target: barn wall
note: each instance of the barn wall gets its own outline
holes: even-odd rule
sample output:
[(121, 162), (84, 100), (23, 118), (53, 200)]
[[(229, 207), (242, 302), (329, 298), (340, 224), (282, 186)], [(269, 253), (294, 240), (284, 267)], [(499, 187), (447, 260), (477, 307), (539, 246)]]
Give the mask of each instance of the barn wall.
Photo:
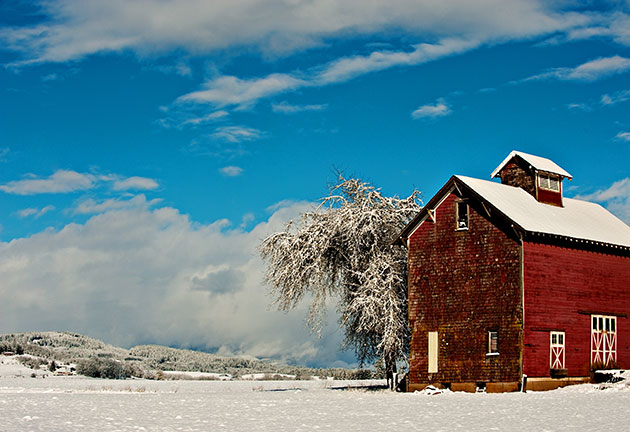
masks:
[(520, 158), (514, 159), (501, 170), (499, 174), (502, 184), (518, 187), (522, 188), (536, 198), (536, 183), (535, 176), (532, 169)]
[(560, 183), (560, 191), (558, 192), (553, 191), (544, 189), (539, 187), (537, 192), (538, 194), (538, 202), (545, 203), (558, 206), (563, 206), (562, 197), (562, 186)]
[[(544, 377), (550, 375), (549, 358), (549, 330), (566, 331), (565, 352), (565, 364), (569, 376), (588, 376), (590, 372), (590, 316), (577, 311), (598, 311), (604, 314), (620, 312), (630, 314), (630, 258), (545, 244), (524, 242), (524, 290), (525, 296), (524, 373), (531, 377)], [(617, 355), (619, 367), (630, 369), (630, 318), (617, 317)]]
[[(427, 219), (411, 236), (409, 242), (409, 318), (412, 331), (409, 384), (473, 382), (514, 382), (520, 379), (520, 359), (522, 344), (522, 324), (520, 274), (520, 244), (507, 236), (484, 217), (484, 210), (470, 200), (469, 219), (469, 230), (456, 231), (456, 196), (453, 192), (436, 210), (436, 224)], [(428, 332), (438, 331), (438, 373), (428, 374)], [(487, 356), (488, 330), (499, 330), (499, 356)]]

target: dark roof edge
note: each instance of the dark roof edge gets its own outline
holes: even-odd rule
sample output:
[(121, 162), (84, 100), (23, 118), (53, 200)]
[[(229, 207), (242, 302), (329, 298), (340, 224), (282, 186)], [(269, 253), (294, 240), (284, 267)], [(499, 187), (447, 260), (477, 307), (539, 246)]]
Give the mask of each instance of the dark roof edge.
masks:
[(630, 252), (630, 247), (609, 243), (554, 234), (526, 230), (499, 209), (454, 175), (447, 182), (429, 201), (407, 225), (393, 241), (391, 245), (400, 245), (407, 246), (407, 240), (410, 235), (427, 215), (428, 210), (432, 209), (437, 203), (441, 201), (445, 194), (455, 186), (460, 190), (465, 190), (477, 200), (486, 204), (503, 219), (508, 222), (515, 231), (519, 232), (522, 239), (527, 237), (533, 240), (534, 237), (552, 238), (564, 241), (570, 244), (581, 245), (594, 245), (608, 249), (620, 251)]
[(453, 186), (456, 178), (454, 174), (439, 191), (425, 204), (419, 212), (405, 227), (393, 241), (391, 245), (402, 245), (406, 247), (406, 241), (409, 236), (427, 214), (428, 210), (433, 208), (441, 199), (446, 192)]

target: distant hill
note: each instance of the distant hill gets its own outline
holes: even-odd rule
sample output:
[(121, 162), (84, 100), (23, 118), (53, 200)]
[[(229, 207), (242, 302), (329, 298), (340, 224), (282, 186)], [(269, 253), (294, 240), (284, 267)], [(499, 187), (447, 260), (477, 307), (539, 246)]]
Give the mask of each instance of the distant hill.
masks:
[(15, 353), (31, 355), (50, 362), (81, 365), (89, 361), (95, 362), (99, 360), (103, 362), (114, 361), (125, 368), (127, 376), (139, 376), (151, 378), (159, 375), (158, 371), (204, 372), (209, 373), (228, 374), (235, 378), (255, 374), (267, 374), (271, 376), (278, 374), (294, 376), (298, 379), (319, 376), (323, 377), (330, 376), (341, 379), (364, 378), (371, 372), (337, 368), (333, 369), (317, 369), (288, 365), (277, 362), (256, 359), (251, 357), (229, 357), (183, 349), (178, 349), (155, 345), (142, 345), (126, 349), (106, 344), (102, 341), (78, 334), (66, 332), (27, 332), (0, 335), (0, 352), (10, 351)]

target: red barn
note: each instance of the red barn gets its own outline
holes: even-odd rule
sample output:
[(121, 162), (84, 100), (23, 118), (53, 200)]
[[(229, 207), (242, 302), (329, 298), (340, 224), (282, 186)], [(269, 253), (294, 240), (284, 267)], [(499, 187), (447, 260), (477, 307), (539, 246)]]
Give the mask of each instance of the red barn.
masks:
[(409, 359), (408, 390), (418, 390), (429, 384), (465, 390), (486, 386), (487, 391), (507, 391), (520, 389), (544, 389), (589, 380), (593, 369), (630, 366), (630, 228), (598, 204), (563, 197), (562, 180), (572, 176), (549, 159), (514, 151), (492, 173), (501, 183), (454, 175), (402, 232), (398, 241), (408, 247), (409, 267), (409, 324), (412, 333)]

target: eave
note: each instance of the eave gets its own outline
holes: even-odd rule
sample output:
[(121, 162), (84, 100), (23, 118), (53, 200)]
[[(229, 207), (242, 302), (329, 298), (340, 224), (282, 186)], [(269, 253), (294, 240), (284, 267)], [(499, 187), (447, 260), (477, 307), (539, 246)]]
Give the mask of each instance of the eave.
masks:
[(568, 247), (576, 248), (601, 249), (613, 254), (630, 256), (630, 247), (599, 241), (542, 232), (528, 231), (477, 192), (455, 176), (452, 176), (447, 182), (429, 201), (401, 232), (393, 242), (392, 245), (399, 245), (408, 246), (408, 240), (416, 229), (430, 217), (430, 212), (435, 210), (444, 199), (452, 192), (456, 190), (460, 196), (472, 198), (479, 202), (486, 211), (488, 217), (499, 218), (506, 226), (511, 228), (518, 239), (532, 242), (562, 244)]

